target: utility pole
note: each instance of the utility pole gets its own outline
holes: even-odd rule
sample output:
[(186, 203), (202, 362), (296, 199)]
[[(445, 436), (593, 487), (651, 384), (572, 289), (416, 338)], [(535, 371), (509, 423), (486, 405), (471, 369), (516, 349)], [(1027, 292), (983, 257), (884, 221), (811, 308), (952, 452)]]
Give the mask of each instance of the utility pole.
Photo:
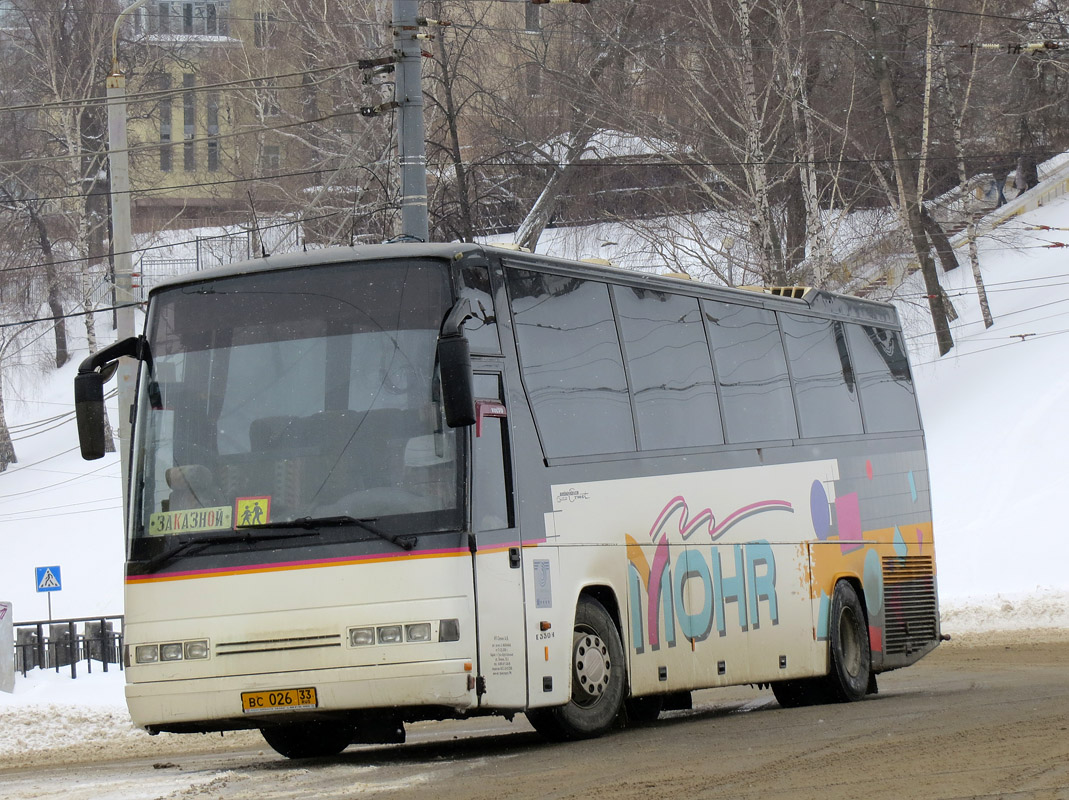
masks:
[[(114, 261), (117, 340), (121, 341), (134, 335), (134, 298), (132, 290), (132, 244), (126, 89), (126, 79), (119, 66), (118, 57), (118, 34), (123, 18), (145, 4), (148, 0), (139, 0), (120, 12), (113, 27), (112, 38), (112, 69), (106, 80), (107, 93), (108, 147), (112, 218), (112, 248)], [(119, 431), (124, 520), (128, 501), (128, 485), (131, 431), (130, 410), (133, 403), (137, 366), (133, 358), (125, 357), (120, 360), (117, 375)]]
[(402, 237), (425, 242), (429, 240), (425, 134), (421, 77), (422, 42), (425, 36), (421, 31), (421, 21), (418, 16), (418, 0), (393, 0), (393, 19), (394, 49), (397, 62), (395, 85), (395, 99), (399, 112), (398, 151), (401, 180)]

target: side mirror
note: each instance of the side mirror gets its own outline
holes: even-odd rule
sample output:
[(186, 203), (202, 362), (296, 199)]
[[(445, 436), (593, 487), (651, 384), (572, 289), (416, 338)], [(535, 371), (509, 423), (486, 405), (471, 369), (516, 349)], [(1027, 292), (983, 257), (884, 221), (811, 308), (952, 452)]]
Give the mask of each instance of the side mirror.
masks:
[(476, 421), (476, 414), (469, 344), (462, 332), (439, 336), (438, 351), (441, 376), (442, 396), (446, 424), (451, 428), (464, 427), (474, 425)]
[(102, 458), (105, 454), (105, 429), (104, 422), (105, 414), (103, 392), (105, 378), (100, 372), (78, 373), (74, 380), (76, 421), (82, 457), (86, 460), (94, 460)]
[(137, 336), (122, 340), (87, 357), (80, 365), (74, 381), (76, 418), (82, 457), (86, 460), (97, 460), (105, 455), (105, 428), (104, 385), (116, 372), (119, 358), (127, 356), (150, 362), (148, 347), (143, 337)]

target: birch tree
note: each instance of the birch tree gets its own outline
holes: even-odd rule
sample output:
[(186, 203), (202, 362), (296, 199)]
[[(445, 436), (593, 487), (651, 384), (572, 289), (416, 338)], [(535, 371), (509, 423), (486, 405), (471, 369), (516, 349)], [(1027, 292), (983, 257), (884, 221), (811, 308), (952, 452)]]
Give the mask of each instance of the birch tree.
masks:
[(874, 0), (864, 0), (861, 8), (866, 18), (864, 24), (868, 29), (869, 40), (868, 45), (873, 77), (879, 96), (881, 119), (886, 128), (892, 160), (892, 167), (897, 187), (898, 203), (904, 226), (908, 233), (913, 252), (919, 264), (925, 283), (925, 290), (940, 355), (946, 354), (953, 346), (953, 339), (950, 331), (948, 311), (944, 301), (945, 294), (940, 286), (922, 218), (918, 178), (909, 167), (916, 160), (910, 157), (911, 150), (900, 108), (899, 95), (887, 55), (890, 48), (882, 19), (879, 15)]
[[(958, 186), (965, 219), (965, 232), (971, 269), (978, 296), (978, 301), (985, 327), (990, 328), (994, 322), (979, 261), (976, 223), (970, 207), (971, 197), (969, 175), (966, 164), (963, 129), (966, 116), (969, 112), (974, 81), (978, 72), (979, 50), (974, 50), (969, 68), (956, 86), (952, 85), (945, 48), (938, 48), (935, 54), (939, 77), (939, 88), (950, 115), (953, 128), (953, 138), (959, 182)], [(984, 32), (982, 16), (977, 33), (979, 37)], [(983, 0), (980, 11), (981, 15), (987, 7), (987, 0)]]

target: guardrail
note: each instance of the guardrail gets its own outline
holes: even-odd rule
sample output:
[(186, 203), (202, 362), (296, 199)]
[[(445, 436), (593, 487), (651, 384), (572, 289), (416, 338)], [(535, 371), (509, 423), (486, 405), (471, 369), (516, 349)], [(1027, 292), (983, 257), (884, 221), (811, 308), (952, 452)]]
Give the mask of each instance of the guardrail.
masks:
[(25, 677), (31, 668), (54, 669), (58, 674), (61, 668), (69, 666), (72, 679), (77, 678), (78, 664), (84, 661), (86, 673), (92, 673), (94, 660), (100, 663), (102, 671), (107, 672), (110, 664), (117, 664), (121, 672), (123, 665), (124, 616), (97, 616), (59, 620), (39, 620), (14, 623), (15, 639), (14, 647), (15, 669)]

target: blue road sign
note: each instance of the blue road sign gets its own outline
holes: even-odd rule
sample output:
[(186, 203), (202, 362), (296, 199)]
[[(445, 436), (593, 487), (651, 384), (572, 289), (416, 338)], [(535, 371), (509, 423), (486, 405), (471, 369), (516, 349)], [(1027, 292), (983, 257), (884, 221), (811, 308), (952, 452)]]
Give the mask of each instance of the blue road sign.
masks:
[(62, 590), (61, 572), (59, 566), (35, 567), (36, 579), (36, 588), (37, 592), (51, 592)]

